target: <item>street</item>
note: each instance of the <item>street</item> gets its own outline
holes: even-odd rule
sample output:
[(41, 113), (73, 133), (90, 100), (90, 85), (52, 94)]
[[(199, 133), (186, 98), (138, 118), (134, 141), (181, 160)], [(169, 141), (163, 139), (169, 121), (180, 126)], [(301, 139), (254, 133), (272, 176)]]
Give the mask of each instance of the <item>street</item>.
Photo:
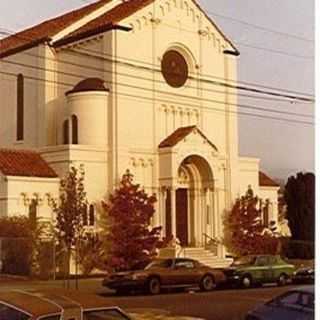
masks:
[[(289, 289), (290, 286), (281, 287), (271, 286), (259, 288), (247, 289), (230, 289), (218, 290), (208, 293), (196, 292), (198, 291), (165, 293), (157, 296), (151, 296), (142, 294), (126, 296), (116, 296), (110, 291), (101, 286), (101, 279), (88, 279), (79, 281), (79, 290), (97, 294), (113, 301), (118, 306), (131, 313), (143, 311), (154, 310), (154, 313), (165, 313), (173, 315), (197, 317), (209, 320), (241, 320), (247, 311), (281, 293)], [(63, 281), (36, 281), (32, 282), (26, 281), (18, 281), (14, 282), (0, 282), (0, 291), (6, 291), (14, 289), (24, 290), (27, 289), (41, 289), (59, 287), (63, 286)], [(71, 288), (75, 287), (74, 279), (71, 283)]]

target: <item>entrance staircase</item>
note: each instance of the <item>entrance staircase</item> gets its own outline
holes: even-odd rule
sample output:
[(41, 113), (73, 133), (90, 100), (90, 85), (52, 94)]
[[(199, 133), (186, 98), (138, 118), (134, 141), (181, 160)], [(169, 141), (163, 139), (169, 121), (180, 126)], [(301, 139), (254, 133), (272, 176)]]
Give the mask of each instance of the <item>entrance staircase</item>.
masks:
[(209, 266), (213, 268), (224, 268), (230, 266), (233, 260), (232, 259), (224, 258), (219, 258), (214, 254), (210, 251), (205, 249), (206, 248), (198, 248), (194, 247), (196, 248), (184, 248), (181, 252), (180, 257), (190, 258), (198, 261), (205, 265)]

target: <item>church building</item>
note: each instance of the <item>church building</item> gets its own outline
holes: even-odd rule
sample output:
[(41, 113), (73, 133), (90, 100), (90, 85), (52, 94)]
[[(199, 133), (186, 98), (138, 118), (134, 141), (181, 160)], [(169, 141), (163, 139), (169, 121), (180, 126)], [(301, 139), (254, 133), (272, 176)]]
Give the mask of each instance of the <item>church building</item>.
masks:
[[(0, 40), (0, 216), (23, 214), (36, 216), (49, 221), (54, 218), (49, 203), (51, 198), (58, 199), (59, 181), (71, 167), (83, 165), (85, 170), (85, 184), (91, 211), (98, 219), (101, 200), (113, 191), (128, 168), (136, 181), (150, 194), (155, 194), (158, 200), (153, 224), (163, 226), (163, 236), (174, 235), (183, 247), (202, 248), (208, 239), (221, 239), (223, 235), (223, 217), (231, 208), (236, 198), (245, 194), (249, 185), (255, 193), (268, 202), (268, 211), (264, 218), (266, 224), (278, 220), (277, 197), (278, 185), (259, 170), (259, 159), (239, 156), (238, 143), (237, 66), (240, 53), (231, 41), (195, 0), (100, 0)], [(225, 252), (223, 245), (219, 244), (217, 258), (224, 258)]]

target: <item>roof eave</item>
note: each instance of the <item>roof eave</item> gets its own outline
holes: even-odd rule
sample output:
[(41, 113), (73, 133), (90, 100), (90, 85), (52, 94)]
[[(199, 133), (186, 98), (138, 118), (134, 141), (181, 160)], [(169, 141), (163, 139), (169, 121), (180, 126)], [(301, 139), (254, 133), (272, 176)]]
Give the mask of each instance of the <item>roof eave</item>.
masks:
[(52, 39), (48, 37), (44, 37), (40, 39), (38, 39), (35, 41), (30, 42), (8, 50), (6, 50), (3, 52), (0, 51), (0, 59), (16, 54), (21, 52), (35, 47), (41, 44), (52, 41), (50, 40)]
[(127, 32), (132, 30), (132, 28), (122, 25), (121, 25), (110, 23), (98, 28), (81, 33), (77, 34), (73, 36), (68, 36), (53, 43), (51, 43), (51, 47), (58, 48), (86, 38), (98, 35), (105, 32), (113, 30), (118, 30), (125, 31)]

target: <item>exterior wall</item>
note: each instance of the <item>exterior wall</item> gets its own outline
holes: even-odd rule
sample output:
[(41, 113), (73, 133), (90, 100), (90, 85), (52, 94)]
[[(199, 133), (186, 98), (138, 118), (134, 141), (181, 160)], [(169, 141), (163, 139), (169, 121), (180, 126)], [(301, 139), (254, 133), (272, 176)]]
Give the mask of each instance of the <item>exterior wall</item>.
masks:
[(9, 216), (18, 215), (24, 215), (28, 216), (29, 212), (28, 206), (31, 202), (26, 202), (26, 200), (37, 199), (41, 199), (37, 210), (37, 216), (42, 219), (52, 221), (53, 214), (48, 201), (48, 197), (49, 193), (52, 198), (57, 199), (59, 192), (59, 179), (53, 179), (22, 177), (6, 177), (7, 181), (7, 193), (6, 197), (7, 199), (7, 212), (2, 213)]
[(239, 173), (239, 187), (238, 196), (241, 196), (245, 194), (248, 189), (249, 184), (253, 190), (255, 195), (259, 195), (260, 188), (259, 185), (259, 166), (260, 160), (255, 158), (246, 158), (242, 157), (240, 158), (239, 159), (239, 166), (240, 170)]
[(81, 165), (84, 165), (85, 175), (85, 189), (87, 193), (88, 201), (91, 203), (100, 204), (103, 197), (107, 194), (108, 189), (108, 177), (107, 164), (108, 150), (104, 148), (98, 147), (78, 145), (69, 145), (65, 146), (48, 147), (41, 150), (41, 155), (57, 173), (61, 177), (65, 176), (72, 165), (77, 168)]
[[(44, 107), (43, 102), (38, 100), (38, 90), (43, 87), (43, 83), (37, 80), (39, 73), (37, 69), (39, 65), (39, 61), (38, 57), (40, 49), (40, 46), (8, 57), (0, 59), (0, 88), (1, 106), (0, 129), (0, 146), (6, 147), (25, 148), (36, 148), (38, 145), (38, 130), (39, 124), (45, 120), (39, 118)], [(20, 73), (25, 76), (24, 83), (24, 141), (17, 141), (16, 136), (17, 124), (16, 126), (17, 110), (17, 79), (16, 75)]]
[(269, 200), (269, 221), (273, 221), (278, 222), (278, 195), (279, 187), (262, 187), (261, 185), (259, 192), (259, 197), (264, 200)]
[(8, 207), (8, 199), (7, 195), (8, 193), (7, 188), (8, 188), (7, 184), (7, 180), (5, 176), (3, 176), (0, 172), (0, 217), (7, 215)]

